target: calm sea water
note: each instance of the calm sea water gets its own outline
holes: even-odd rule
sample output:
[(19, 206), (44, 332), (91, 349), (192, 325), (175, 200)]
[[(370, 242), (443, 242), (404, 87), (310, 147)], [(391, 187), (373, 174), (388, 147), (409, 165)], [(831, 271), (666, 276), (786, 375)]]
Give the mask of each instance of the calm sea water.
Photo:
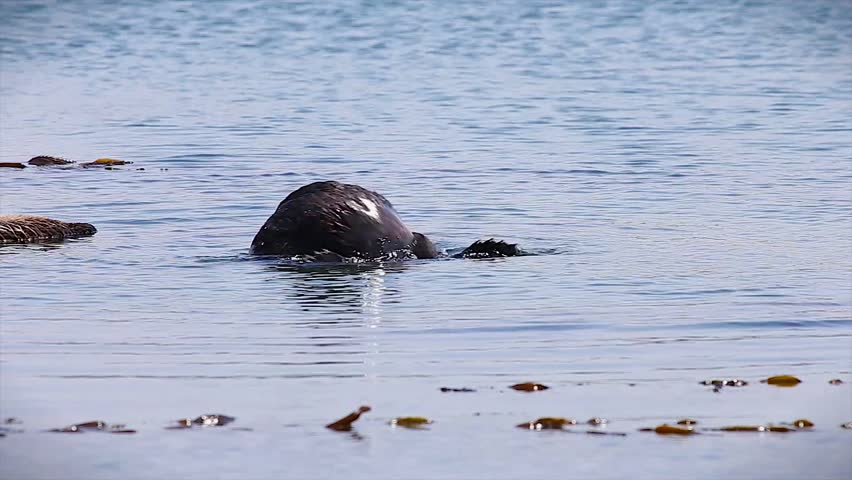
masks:
[[(852, 435), (838, 424), (852, 420), (852, 121), (852, 3), (836, 1), (383, 2), (377, 1), (81, 2), (2, 1), (0, 10), (0, 161), (24, 161), (37, 154), (62, 155), (82, 162), (105, 156), (135, 161), (130, 169), (0, 170), (1, 213), (26, 213), (94, 223), (97, 236), (50, 247), (13, 247), (0, 250), (0, 415), (22, 419), (24, 432), (0, 438), (0, 476), (7, 478), (690, 478), (849, 478)], [(488, 235), (515, 241), (539, 255), (490, 261), (437, 260), (357, 267), (295, 268), (246, 255), (253, 235), (282, 198), (301, 185), (325, 178), (356, 183), (387, 195), (409, 225), (451, 250)], [(816, 431), (786, 435), (717, 435), (672, 439), (635, 431), (687, 415), (707, 426), (813, 419)], [(621, 438), (515, 430), (519, 422), (551, 416), (607, 417)], [(94, 419), (125, 423), (140, 432), (132, 436), (47, 434), (41, 430)], [(174, 419), (204, 413), (230, 413), (239, 427), (180, 432), (162, 429)], [(374, 407), (357, 425), (360, 439), (321, 427), (363, 404)], [(425, 415), (436, 421), (429, 431), (399, 431), (385, 423), (399, 415)], [(700, 379), (745, 377), (750, 387), (712, 394)], [(756, 380), (785, 372), (805, 380), (793, 390), (760, 385)], [(553, 388), (530, 396), (505, 387), (529, 379)], [(440, 386), (476, 388), (473, 394), (441, 394)]]

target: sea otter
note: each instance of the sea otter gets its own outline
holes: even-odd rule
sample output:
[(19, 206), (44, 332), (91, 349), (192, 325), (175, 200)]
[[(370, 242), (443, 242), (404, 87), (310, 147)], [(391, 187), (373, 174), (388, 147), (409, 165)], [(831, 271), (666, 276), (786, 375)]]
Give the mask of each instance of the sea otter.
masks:
[(0, 245), (7, 244), (19, 244), (34, 243), (46, 241), (56, 241), (68, 238), (93, 235), (98, 231), (93, 225), (86, 223), (68, 223), (43, 217), (24, 215), (0, 215)]
[[(384, 196), (356, 185), (339, 183), (335, 181), (324, 181), (303, 186), (287, 196), (255, 236), (250, 249), (252, 254), (298, 257), (321, 261), (404, 259), (409, 258), (428, 259), (440, 257), (437, 247), (424, 235), (410, 230), (399, 217), (393, 206)], [(480, 258), (514, 256), (522, 254), (517, 245), (491, 239), (475, 242), (455, 257)]]

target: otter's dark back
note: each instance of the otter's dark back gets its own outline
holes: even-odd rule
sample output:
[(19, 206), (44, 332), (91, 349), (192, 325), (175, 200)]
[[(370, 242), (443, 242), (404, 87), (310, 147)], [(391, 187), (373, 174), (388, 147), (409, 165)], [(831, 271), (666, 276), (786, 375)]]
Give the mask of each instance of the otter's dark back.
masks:
[(401, 220), (390, 202), (379, 194), (355, 185), (329, 181), (313, 183), (298, 189), (286, 197), (256, 235), (252, 243), (251, 252), (255, 254), (282, 255), (288, 256), (309, 255), (324, 251), (331, 252), (346, 258), (375, 258), (410, 249), (414, 236)]

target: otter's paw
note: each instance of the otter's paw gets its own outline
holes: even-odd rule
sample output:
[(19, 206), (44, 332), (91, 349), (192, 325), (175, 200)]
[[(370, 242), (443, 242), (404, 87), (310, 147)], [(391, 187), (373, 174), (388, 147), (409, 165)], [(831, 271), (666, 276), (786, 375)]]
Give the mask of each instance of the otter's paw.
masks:
[(517, 244), (512, 244), (491, 238), (486, 240), (478, 240), (472, 244), (456, 256), (460, 258), (488, 258), (518, 256), (524, 252), (519, 248)]

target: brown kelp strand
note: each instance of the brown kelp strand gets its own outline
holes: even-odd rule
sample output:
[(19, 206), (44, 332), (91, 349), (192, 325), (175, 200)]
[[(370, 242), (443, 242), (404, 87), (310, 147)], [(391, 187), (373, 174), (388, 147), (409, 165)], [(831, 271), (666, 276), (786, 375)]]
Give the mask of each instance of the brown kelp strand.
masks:
[(814, 427), (814, 423), (810, 421), (807, 419), (797, 419), (790, 423), (795, 427), (799, 429), (805, 429)]
[(799, 378), (791, 375), (780, 375), (776, 376), (773, 376), (761, 381), (761, 383), (783, 387), (793, 387), (797, 385), (802, 382)]
[(676, 422), (678, 425), (687, 426), (691, 426), (695, 425), (699, 422), (698, 421), (693, 419), (687, 418), (683, 418), (685, 419), (681, 419)]
[(117, 159), (107, 158), (99, 158), (92, 162), (84, 163), (80, 165), (83, 167), (105, 167), (118, 166), (125, 165), (133, 163), (131, 162)]
[(784, 433), (797, 431), (790, 427), (769, 425), (736, 425), (732, 426), (727, 426), (711, 430), (726, 432), (763, 432)]
[(22, 169), (27, 167), (23, 164), (18, 162), (0, 162), (0, 168), (9, 168)]
[(444, 393), (467, 393), (476, 392), (476, 390), (471, 388), (465, 387), (458, 388), (446, 387), (442, 387), (441, 386), (440, 391)]
[(676, 426), (667, 424), (663, 424), (653, 428), (642, 428), (638, 431), (645, 432), (653, 432), (660, 435), (682, 435), (682, 436), (698, 434), (699, 432), (696, 431), (691, 427)]
[(351, 431), (353, 423), (359, 419), (361, 415), (371, 410), (371, 407), (367, 406), (361, 406), (354, 412), (336, 421), (325, 426), (328, 428), (337, 431)]
[(520, 383), (508, 387), (517, 391), (530, 392), (542, 391), (551, 388), (545, 385), (531, 382), (526, 382), (524, 383)]
[(532, 430), (544, 430), (561, 429), (566, 426), (578, 424), (576, 420), (559, 417), (543, 417), (529, 422), (525, 422), (517, 425), (517, 428)]

